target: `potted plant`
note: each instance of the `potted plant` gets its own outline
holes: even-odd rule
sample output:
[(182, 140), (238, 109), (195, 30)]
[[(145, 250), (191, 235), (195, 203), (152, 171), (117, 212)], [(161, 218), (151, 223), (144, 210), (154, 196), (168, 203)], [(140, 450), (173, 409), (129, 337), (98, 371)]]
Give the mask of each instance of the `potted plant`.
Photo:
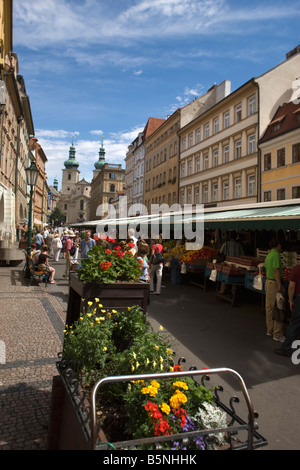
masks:
[(141, 264), (129, 250), (133, 247), (129, 243), (122, 247), (117, 245), (112, 249), (105, 248), (104, 246), (96, 245), (89, 251), (89, 258), (83, 259), (81, 265), (76, 273), (70, 273), (70, 282), (69, 299), (67, 313), (67, 323), (70, 325), (79, 318), (80, 312), (85, 304), (90, 300), (96, 298), (101, 298), (102, 304), (106, 307), (121, 308), (130, 306), (135, 304), (140, 305), (146, 314), (147, 309), (149, 284), (140, 281), (141, 269)]
[[(236, 443), (233, 438), (238, 432), (238, 424), (243, 432), (248, 429), (250, 437), (246, 443), (242, 443), (241, 448), (254, 448), (252, 438), (255, 437), (257, 448), (267, 444), (264, 438), (254, 432), (254, 421), (249, 418), (250, 424), (244, 422), (237, 416), (232, 404), (238, 400), (231, 399), (229, 407), (224, 406), (213, 389), (195, 381), (192, 374), (197, 374), (195, 370), (184, 372), (181, 361), (175, 362), (170, 340), (162, 328), (155, 332), (139, 306), (128, 307), (125, 311), (104, 308), (97, 297), (88, 303), (86, 310), (73, 325), (66, 325), (64, 347), (61, 361), (57, 363), (64, 391), (60, 396), (60, 402), (53, 396), (52, 403), (60, 403), (60, 409), (52, 409), (49, 431), (49, 437), (53, 427), (53, 416), (60, 416), (60, 421), (55, 434), (57, 449), (88, 449), (92, 448), (109, 449), (112, 444), (115, 449), (133, 448), (137, 450), (152, 450), (154, 444), (160, 443), (160, 448), (166, 450), (207, 450), (233, 447)], [(113, 379), (101, 388), (97, 394), (94, 393), (100, 382), (109, 378)]]

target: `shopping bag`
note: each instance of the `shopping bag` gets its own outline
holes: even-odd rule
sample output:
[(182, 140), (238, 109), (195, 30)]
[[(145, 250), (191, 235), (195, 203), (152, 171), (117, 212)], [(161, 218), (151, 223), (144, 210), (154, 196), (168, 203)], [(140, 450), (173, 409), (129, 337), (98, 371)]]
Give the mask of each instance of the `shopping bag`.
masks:
[(209, 278), (209, 280), (213, 281), (214, 282), (218, 281), (217, 280), (217, 270), (215, 269), (214, 268), (211, 272), (211, 274)]

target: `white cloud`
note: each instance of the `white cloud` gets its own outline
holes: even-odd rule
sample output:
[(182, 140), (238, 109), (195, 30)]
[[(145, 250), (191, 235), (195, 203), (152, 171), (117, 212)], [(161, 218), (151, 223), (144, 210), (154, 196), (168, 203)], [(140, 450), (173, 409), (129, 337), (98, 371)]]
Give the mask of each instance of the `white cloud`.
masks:
[(103, 131), (101, 130), (93, 130), (89, 132), (91, 133), (90, 134), (94, 135), (98, 135), (102, 136), (103, 135)]
[(140, 76), (143, 72), (142, 70), (137, 70), (139, 71), (134, 72), (135, 77), (136, 76)]

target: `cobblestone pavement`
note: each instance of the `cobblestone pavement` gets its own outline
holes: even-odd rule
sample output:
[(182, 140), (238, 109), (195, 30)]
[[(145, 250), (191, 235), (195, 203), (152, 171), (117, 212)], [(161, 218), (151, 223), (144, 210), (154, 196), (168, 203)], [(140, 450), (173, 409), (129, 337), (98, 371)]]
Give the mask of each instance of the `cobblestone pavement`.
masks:
[(29, 280), (24, 278), (23, 266), (15, 268), (9, 267), (0, 267), (0, 341), (5, 342), (6, 361), (0, 367), (0, 450), (46, 449), (47, 443), (47, 432), (52, 386), (52, 376), (57, 375), (55, 364), (58, 352), (61, 350), (65, 320), (65, 310), (61, 301), (54, 295), (55, 291), (52, 286), (46, 287), (42, 284), (33, 283), (29, 288)]

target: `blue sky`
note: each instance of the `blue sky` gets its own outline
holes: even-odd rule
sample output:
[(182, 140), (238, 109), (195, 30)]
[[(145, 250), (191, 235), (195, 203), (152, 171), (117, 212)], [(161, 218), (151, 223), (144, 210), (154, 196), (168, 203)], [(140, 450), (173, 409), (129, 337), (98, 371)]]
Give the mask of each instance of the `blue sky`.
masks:
[(123, 163), (128, 145), (144, 127), (149, 117), (165, 117), (207, 91), (214, 84), (230, 79), (233, 91), (251, 78), (258, 76), (285, 60), (285, 54), (300, 43), (300, 0), (262, 0), (109, 0), (14, 0), (14, 52), (18, 55), (20, 72), (24, 77), (31, 104), (36, 135), (48, 158), (46, 169), (50, 185), (56, 175), (61, 182), (61, 171), (66, 160), (74, 131), (81, 176), (91, 181), (94, 163), (97, 159), (102, 134), (106, 150), (106, 160), (111, 163)]

